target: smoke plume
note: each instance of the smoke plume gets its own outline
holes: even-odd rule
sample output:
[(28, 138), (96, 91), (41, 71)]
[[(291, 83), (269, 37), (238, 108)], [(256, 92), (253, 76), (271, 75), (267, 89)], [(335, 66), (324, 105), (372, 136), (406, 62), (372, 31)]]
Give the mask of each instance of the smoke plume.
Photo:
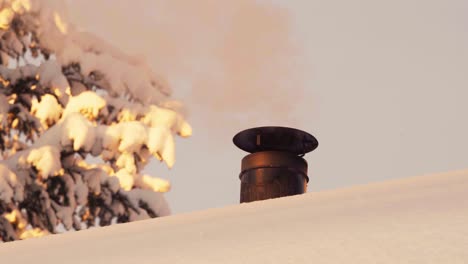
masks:
[(189, 1), (180, 0), (162, 1), (147, 0), (143, 1), (107, 1), (81, 0), (69, 2), (70, 15), (77, 25), (82, 25), (87, 31), (93, 31), (124, 50), (138, 54), (150, 64), (157, 73), (167, 76), (176, 96), (188, 104), (188, 108), (203, 112), (206, 117), (222, 117), (231, 121), (262, 118), (274, 122), (291, 121), (293, 108), (301, 99), (303, 86), (300, 70), (301, 66), (300, 49), (292, 38), (291, 29), (292, 18), (286, 9), (266, 1), (243, 0), (227, 1), (211, 0)]

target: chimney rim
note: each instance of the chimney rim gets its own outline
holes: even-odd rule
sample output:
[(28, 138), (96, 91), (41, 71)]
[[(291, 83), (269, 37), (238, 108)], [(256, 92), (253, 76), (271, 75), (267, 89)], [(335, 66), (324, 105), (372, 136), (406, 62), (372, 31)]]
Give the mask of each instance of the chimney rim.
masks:
[(279, 151), (288, 152), (297, 155), (303, 155), (316, 149), (319, 144), (316, 138), (307, 132), (295, 128), (276, 126), (265, 126), (261, 127), (256, 127), (244, 130), (236, 134), (233, 139), (233, 143), (239, 148), (250, 153), (254, 153), (264, 151)]

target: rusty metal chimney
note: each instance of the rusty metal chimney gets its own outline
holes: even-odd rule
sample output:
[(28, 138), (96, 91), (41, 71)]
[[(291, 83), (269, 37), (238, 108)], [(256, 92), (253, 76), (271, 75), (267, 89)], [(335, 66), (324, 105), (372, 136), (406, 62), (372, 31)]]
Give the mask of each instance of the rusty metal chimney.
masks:
[(241, 182), (241, 187), (240, 202), (242, 203), (294, 195), (305, 193), (307, 189), (307, 184), (309, 180), (307, 173), (308, 164), (302, 157), (307, 153), (312, 151), (318, 147), (318, 142), (315, 137), (306, 132), (292, 128), (282, 127), (258, 127), (245, 130), (238, 133), (233, 139), (234, 144), (239, 148), (250, 153), (242, 159), (240, 178)]

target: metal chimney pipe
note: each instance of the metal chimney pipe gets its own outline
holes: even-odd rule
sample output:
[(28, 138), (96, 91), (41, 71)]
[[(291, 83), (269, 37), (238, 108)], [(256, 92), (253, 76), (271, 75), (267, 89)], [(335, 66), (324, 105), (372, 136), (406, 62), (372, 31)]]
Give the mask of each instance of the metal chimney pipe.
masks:
[(238, 133), (233, 139), (234, 144), (239, 148), (250, 153), (242, 159), (241, 172), (239, 176), (241, 183), (241, 187), (240, 202), (242, 203), (294, 195), (301, 194), (306, 192), (309, 179), (307, 175), (308, 164), (302, 157), (307, 153), (318, 147), (318, 141), (311, 135), (306, 132), (292, 128), (282, 127), (258, 127), (245, 130)]

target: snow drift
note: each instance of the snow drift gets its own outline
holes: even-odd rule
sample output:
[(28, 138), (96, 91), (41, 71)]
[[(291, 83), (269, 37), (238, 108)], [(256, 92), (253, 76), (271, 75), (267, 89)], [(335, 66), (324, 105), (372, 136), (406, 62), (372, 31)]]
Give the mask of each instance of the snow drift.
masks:
[(9, 263), (126, 263), (420, 263), (439, 263), (464, 264), (468, 259), (466, 247), (468, 243), (468, 170), (435, 175), (416, 177), (342, 189), (308, 194), (241, 205), (132, 223), (9, 243), (0, 245), (0, 257)]

